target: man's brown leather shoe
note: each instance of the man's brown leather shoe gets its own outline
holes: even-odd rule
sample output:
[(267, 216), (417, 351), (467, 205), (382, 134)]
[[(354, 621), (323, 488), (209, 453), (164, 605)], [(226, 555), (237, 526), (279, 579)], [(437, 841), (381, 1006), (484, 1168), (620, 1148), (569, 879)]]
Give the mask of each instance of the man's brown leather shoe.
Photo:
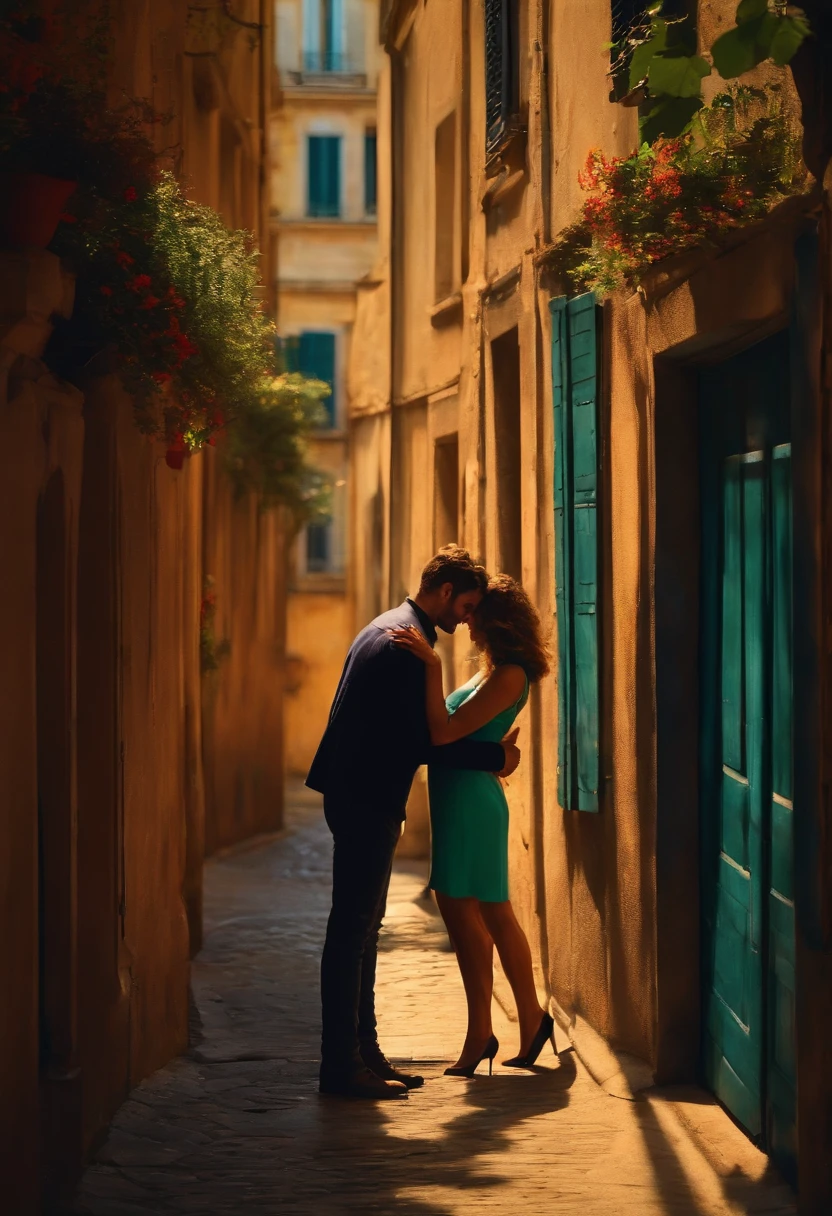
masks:
[(319, 1085), (319, 1093), (328, 1095), (367, 1100), (399, 1100), (408, 1098), (408, 1090), (404, 1085), (397, 1082), (389, 1082), (382, 1079), (369, 1069), (364, 1068), (342, 1077), (321, 1077)]

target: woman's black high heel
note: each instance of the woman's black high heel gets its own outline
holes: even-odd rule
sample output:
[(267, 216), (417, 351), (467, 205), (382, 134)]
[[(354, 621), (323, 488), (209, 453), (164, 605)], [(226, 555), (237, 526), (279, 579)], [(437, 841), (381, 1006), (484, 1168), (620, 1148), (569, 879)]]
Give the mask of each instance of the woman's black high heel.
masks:
[(528, 1052), (524, 1055), (519, 1055), (503, 1062), (505, 1066), (521, 1068), (529, 1068), (534, 1065), (546, 1041), (551, 1041), (553, 1049), (557, 1055), (554, 1033), (554, 1021), (549, 1013), (544, 1013), (539, 1026)]
[(489, 1075), (492, 1075), (493, 1061), (499, 1049), (499, 1044), (497, 1038), (492, 1034), (487, 1041), (480, 1057), (474, 1063), (464, 1066), (445, 1068), (444, 1075), (470, 1078), (474, 1076), (477, 1067), (482, 1061), (487, 1059), (489, 1064)]

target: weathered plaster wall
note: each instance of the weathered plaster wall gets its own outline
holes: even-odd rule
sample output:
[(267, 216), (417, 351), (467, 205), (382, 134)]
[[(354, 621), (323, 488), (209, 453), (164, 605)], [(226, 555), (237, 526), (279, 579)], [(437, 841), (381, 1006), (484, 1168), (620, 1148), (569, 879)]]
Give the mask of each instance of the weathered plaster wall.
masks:
[[(54, 1211), (91, 1143), (131, 1087), (187, 1044), (188, 956), (201, 942), (201, 874), (205, 839), (198, 622), (203, 583), (203, 456), (188, 462), (180, 473), (166, 467), (163, 448), (138, 434), (129, 400), (113, 378), (90, 380), (79, 390), (52, 380), (39, 360), (50, 331), (50, 316), (71, 311), (72, 286), (50, 253), (0, 253), (0, 414), (7, 592), (3, 609), (2, 786), (10, 795), (0, 808), (0, 900), (6, 982), (0, 1001), (1, 1176), (4, 1197), (16, 1212)], [(186, 53), (186, 5), (172, 0), (140, 0), (114, 14), (114, 92), (150, 98), (157, 111), (174, 110), (174, 122), (154, 133), (160, 150), (184, 146), (184, 175), (196, 197), (221, 209), (229, 222), (265, 233), (265, 195), (260, 178), (271, 52), (269, 33), (254, 52), (242, 33), (217, 61), (193, 60)], [(284, 544), (278, 521), (222, 510), (229, 496), (224, 482), (211, 499), (218, 526), (228, 528), (224, 552), (239, 552), (239, 598), (229, 611), (238, 643), (231, 687), (219, 716), (224, 747), (211, 760), (212, 794), (223, 802), (211, 825), (225, 841), (279, 822), (282, 796), (281, 679), (270, 676), (282, 653), (285, 618)], [(259, 0), (247, 0), (235, 10), (247, 20), (260, 20), (269, 7)]]
[[(52, 783), (43, 792), (43, 813), (51, 828), (49, 859), (55, 886), (49, 910), (50, 937), (47, 954), (56, 965), (55, 982), (49, 994), (48, 1014), (55, 1033), (55, 1067), (70, 1072), (78, 1064), (73, 992), (75, 973), (74, 919), (75, 913), (74, 859), (77, 806), (72, 744), (75, 672), (73, 649), (66, 646), (74, 610), (76, 585), (74, 572), (81, 478), (81, 395), (73, 388), (56, 383), (35, 360), (48, 334), (51, 313), (71, 306), (71, 286), (61, 275), (57, 259), (45, 253), (34, 257), (5, 254), (0, 262), (4, 290), (0, 294), (0, 392), (2, 534), (5, 574), (0, 635), (5, 692), (0, 701), (0, 784), (5, 792), (0, 808), (0, 930), (6, 980), (0, 1005), (0, 1088), (5, 1096), (0, 1117), (0, 1173), (8, 1199), (18, 1211), (38, 1210), (39, 951), (38, 866), (38, 794), (47, 763), (39, 746), (37, 683), (38, 659), (38, 606), (43, 612), (44, 579), (48, 570), (59, 629), (50, 655), (53, 675), (59, 682), (49, 714), (41, 704), (41, 739), (48, 737), (55, 751)], [(39, 499), (49, 483), (57, 497), (47, 530), (38, 530)], [(79, 1099), (78, 1087), (71, 1084), (70, 1112)]]
[(205, 501), (203, 566), (206, 577), (212, 578), (217, 602), (215, 629), (217, 642), (228, 640), (229, 652), (217, 671), (203, 679), (203, 747), (206, 805), (206, 854), (255, 834), (276, 830), (283, 824), (283, 681), (284, 677), (286, 557), (284, 528), (277, 512), (261, 512), (251, 499), (236, 503), (219, 464), (220, 449), (205, 457)]

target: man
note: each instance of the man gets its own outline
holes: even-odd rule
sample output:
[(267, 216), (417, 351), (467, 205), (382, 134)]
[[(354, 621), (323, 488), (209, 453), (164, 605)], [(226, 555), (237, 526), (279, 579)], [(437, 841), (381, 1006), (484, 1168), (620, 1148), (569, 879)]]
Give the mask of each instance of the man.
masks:
[(434, 646), (437, 626), (449, 634), (472, 617), (487, 585), (487, 573), (459, 546), (445, 546), (423, 569), (418, 595), (372, 621), (356, 637), (347, 656), (325, 731), (305, 784), (324, 794), (324, 814), (334, 839), (333, 897), (321, 967), (322, 1003), (322, 1054), (320, 1092), (356, 1098), (381, 1099), (408, 1097), (408, 1090), (423, 1084), (423, 1078), (399, 1072), (390, 1065), (377, 1043), (374, 999), (377, 947), (394, 855), (415, 770), (423, 763), (509, 775), (520, 761), (514, 732), (500, 744), (464, 740), (442, 747), (431, 747), (425, 705), (425, 665), (392, 643), (388, 629), (414, 624)]

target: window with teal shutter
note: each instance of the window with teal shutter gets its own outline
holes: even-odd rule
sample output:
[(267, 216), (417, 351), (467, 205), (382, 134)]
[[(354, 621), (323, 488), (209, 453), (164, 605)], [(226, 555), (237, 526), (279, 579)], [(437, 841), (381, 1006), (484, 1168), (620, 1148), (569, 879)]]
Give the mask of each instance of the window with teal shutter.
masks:
[(555, 459), (554, 481), (559, 720), (558, 759), (558, 796), (563, 809), (593, 811), (599, 810), (599, 716), (598, 547), (597, 508), (598, 468), (597, 416), (598, 412), (598, 309), (592, 293), (568, 300), (564, 297), (551, 300)]
[(365, 131), (364, 180), (364, 207), (366, 215), (375, 215), (377, 210), (377, 137), (375, 129)]
[(323, 381), (331, 386), (331, 394), (322, 402), (327, 414), (327, 418), (323, 425), (327, 428), (335, 428), (337, 418), (335, 388), (336, 352), (336, 338), (333, 333), (310, 331), (301, 333), (297, 347), (297, 370), (305, 376)]
[(308, 189), (307, 212), (310, 217), (323, 218), (336, 218), (340, 216), (341, 182), (341, 137), (327, 136), (308, 136)]

